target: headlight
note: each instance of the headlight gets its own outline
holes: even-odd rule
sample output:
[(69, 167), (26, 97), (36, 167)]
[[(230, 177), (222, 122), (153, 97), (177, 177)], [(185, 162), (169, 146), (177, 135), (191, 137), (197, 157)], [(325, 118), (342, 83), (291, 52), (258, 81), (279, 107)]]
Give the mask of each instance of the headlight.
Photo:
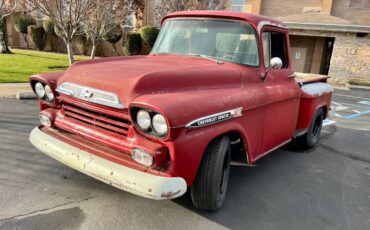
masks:
[(43, 97), (44, 99), (45, 93), (45, 89), (43, 85), (41, 85), (43, 84), (39, 82), (35, 84), (35, 91), (38, 97), (42, 99)]
[(151, 124), (151, 120), (150, 116), (148, 112), (144, 110), (139, 110), (137, 114), (137, 118), (136, 120), (137, 124), (141, 129), (146, 130), (150, 128)]
[(152, 122), (153, 124), (153, 128), (155, 132), (162, 136), (166, 134), (167, 134), (168, 130), (168, 126), (166, 120), (163, 115), (159, 114), (156, 114), (153, 118)]
[(54, 95), (49, 85), (46, 85), (45, 88), (45, 92), (46, 96), (49, 101), (53, 101), (54, 99)]

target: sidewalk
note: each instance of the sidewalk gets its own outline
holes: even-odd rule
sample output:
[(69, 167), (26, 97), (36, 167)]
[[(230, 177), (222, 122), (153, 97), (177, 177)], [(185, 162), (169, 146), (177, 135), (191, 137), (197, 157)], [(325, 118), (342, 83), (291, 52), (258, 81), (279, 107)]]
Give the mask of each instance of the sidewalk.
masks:
[(19, 92), (32, 92), (32, 90), (29, 83), (0, 83), (0, 98), (16, 98), (16, 94)]

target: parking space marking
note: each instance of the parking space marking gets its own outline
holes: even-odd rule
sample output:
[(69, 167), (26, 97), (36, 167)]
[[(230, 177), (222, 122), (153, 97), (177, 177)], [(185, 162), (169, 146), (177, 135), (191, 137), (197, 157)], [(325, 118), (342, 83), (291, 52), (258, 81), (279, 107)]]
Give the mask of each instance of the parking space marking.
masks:
[(360, 116), (365, 115), (370, 113), (370, 110), (366, 110), (368, 111), (365, 111), (358, 113), (353, 114), (345, 116), (341, 116), (338, 114), (335, 115), (341, 118), (348, 119), (352, 119)]
[(370, 101), (359, 101), (361, 102), (357, 102), (361, 104), (370, 105)]
[[(352, 103), (344, 103), (332, 102), (335, 108), (334, 113), (335, 116), (343, 119), (352, 119), (360, 116), (365, 115), (370, 113), (369, 107), (366, 105), (370, 105), (370, 101), (367, 101), (363, 100), (365, 101), (360, 101), (356, 103), (350, 104)], [(346, 112), (343, 110), (347, 110), (348, 113), (353, 113), (348, 115), (343, 116), (337, 113), (338, 111), (342, 111)], [(368, 109), (364, 111), (360, 111), (361, 109)], [(356, 109), (353, 109), (354, 106)], [(356, 110), (358, 109), (356, 108), (360, 109), (360, 110)], [(357, 105), (360, 104), (362, 105)], [(345, 105), (347, 106), (342, 106)]]
[(336, 121), (330, 120), (329, 119), (325, 119), (323, 122), (323, 126), (327, 126), (332, 125), (336, 123)]

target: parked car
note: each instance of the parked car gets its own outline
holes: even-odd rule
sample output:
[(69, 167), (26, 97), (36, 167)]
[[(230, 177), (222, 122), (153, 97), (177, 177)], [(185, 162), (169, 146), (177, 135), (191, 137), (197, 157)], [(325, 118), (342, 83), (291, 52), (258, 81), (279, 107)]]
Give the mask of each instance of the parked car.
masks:
[(223, 11), (187, 11), (174, 13), (164, 17), (160, 33), (151, 53), (146, 56), (116, 57), (77, 62), (64, 72), (34, 75), (30, 77), (30, 83), (39, 99), (41, 125), (33, 130), (30, 136), (31, 143), (42, 152), (79, 171), (120, 189), (145, 197), (158, 200), (173, 199), (181, 196), (189, 189), (194, 206), (200, 209), (214, 211), (220, 209), (224, 204), (227, 191), (231, 160), (238, 160), (246, 164), (253, 164), (259, 159), (293, 140), (298, 142), (301, 147), (311, 147), (318, 141), (323, 121), (328, 116), (333, 88), (325, 83), (327, 78), (316, 78), (297, 82), (291, 64), (288, 30), (279, 20), (248, 14)]

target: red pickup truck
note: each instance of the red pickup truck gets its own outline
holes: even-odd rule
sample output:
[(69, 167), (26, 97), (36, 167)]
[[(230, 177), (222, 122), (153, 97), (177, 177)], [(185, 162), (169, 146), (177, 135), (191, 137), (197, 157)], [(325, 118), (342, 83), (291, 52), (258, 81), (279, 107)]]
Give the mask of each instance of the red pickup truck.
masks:
[(333, 88), (326, 83), (326, 77), (298, 81), (292, 69), (288, 30), (280, 21), (255, 15), (222, 11), (187, 11), (174, 13), (164, 17), (160, 33), (150, 54), (146, 56), (117, 57), (78, 62), (62, 73), (39, 74), (30, 77), (30, 83), (39, 100), (41, 125), (33, 130), (30, 136), (31, 143), (42, 152), (75, 169), (118, 188), (148, 198), (160, 200), (177, 198), (189, 190), (193, 203), (197, 208), (213, 211), (223, 207), (228, 185), (230, 162), (234, 160), (252, 164), (262, 157), (293, 140), (298, 142), (302, 147), (311, 147), (318, 141), (323, 121), (327, 117), (330, 106)]

